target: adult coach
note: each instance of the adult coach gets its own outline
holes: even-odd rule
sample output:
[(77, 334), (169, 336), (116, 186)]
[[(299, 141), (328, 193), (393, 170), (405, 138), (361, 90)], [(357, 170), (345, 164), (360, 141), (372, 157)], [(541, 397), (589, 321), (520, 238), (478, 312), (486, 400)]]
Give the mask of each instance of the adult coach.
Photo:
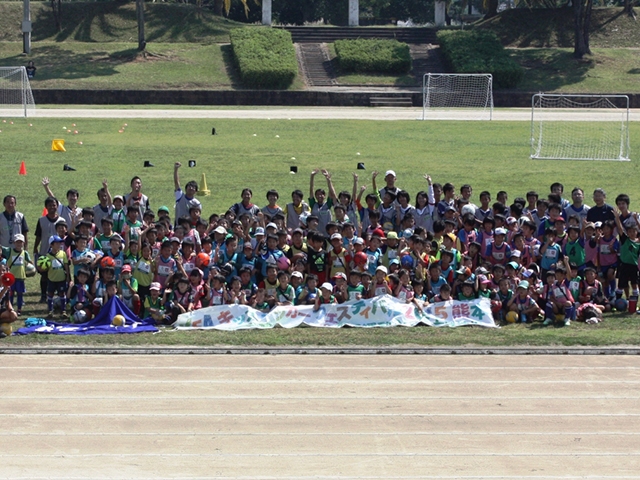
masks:
[(13, 243), (16, 235), (21, 234), (24, 236), (24, 249), (28, 249), (28, 239), (27, 234), (29, 230), (24, 215), (16, 210), (17, 201), (15, 196), (11, 195), (7, 195), (4, 197), (3, 204), (5, 209), (2, 215), (0, 215), (0, 246), (7, 248), (13, 248)]
[(139, 210), (139, 220), (142, 220), (145, 212), (150, 209), (149, 198), (145, 195), (141, 193), (142, 186), (142, 182), (140, 177), (136, 176), (132, 178), (130, 185), (131, 185), (131, 192), (125, 195), (124, 198), (126, 207), (137, 206)]
[(606, 192), (601, 188), (597, 188), (593, 194), (593, 198), (595, 205), (588, 210), (587, 215), (587, 222), (603, 222), (607, 220), (615, 220), (612, 206), (606, 204)]
[(196, 207), (202, 210), (202, 206), (200, 201), (195, 196), (198, 190), (198, 186), (196, 181), (189, 181), (185, 186), (185, 192), (182, 191), (180, 183), (178, 170), (183, 165), (179, 162), (175, 162), (174, 167), (175, 204), (175, 225), (178, 225), (178, 220), (182, 217), (188, 217), (191, 208)]

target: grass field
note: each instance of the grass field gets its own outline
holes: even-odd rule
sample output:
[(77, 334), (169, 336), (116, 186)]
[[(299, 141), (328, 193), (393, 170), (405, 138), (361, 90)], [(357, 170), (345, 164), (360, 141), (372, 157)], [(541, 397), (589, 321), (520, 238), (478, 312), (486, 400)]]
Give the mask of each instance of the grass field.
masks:
[[(6, 167), (0, 181), (0, 191), (18, 196), (18, 209), (26, 214), (32, 233), (46, 197), (39, 180), (48, 175), (53, 192), (62, 198), (68, 188), (80, 189), (80, 206), (94, 206), (102, 178), (107, 178), (113, 194), (126, 193), (132, 176), (142, 176), (144, 192), (151, 197), (152, 209), (173, 204), (172, 163), (196, 159), (197, 168), (180, 170), (183, 183), (206, 174), (211, 196), (202, 198), (205, 215), (223, 212), (239, 198), (242, 187), (253, 188), (255, 202), (262, 205), (267, 189), (278, 188), (284, 205), (295, 187), (308, 193), (309, 171), (320, 166), (331, 170), (337, 190), (350, 189), (357, 162), (365, 162), (366, 171), (360, 171), (361, 183), (370, 186), (371, 171), (393, 168), (398, 174), (398, 184), (413, 196), (426, 185), (421, 175), (429, 172), (436, 182), (471, 183), (476, 201), (480, 190), (507, 190), (510, 200), (533, 188), (544, 195), (553, 181), (561, 181), (568, 191), (578, 184), (588, 192), (599, 186), (605, 188), (612, 199), (618, 192), (628, 192), (634, 208), (640, 200), (634, 181), (637, 177), (640, 125), (631, 124), (632, 162), (561, 162), (529, 160), (529, 124), (525, 122), (406, 122), (290, 120), (75, 120), (37, 119), (8, 119), (0, 125), (0, 161)], [(394, 344), (575, 345), (637, 344), (637, 321), (615, 319), (595, 328), (583, 326), (560, 329), (511, 327), (492, 332), (469, 328), (455, 330), (415, 329), (372, 330), (351, 329), (338, 332), (312, 329), (276, 330), (268, 332), (184, 332), (150, 336), (94, 338), (81, 341), (93, 344), (237, 344), (241, 345), (262, 344), (283, 345)], [(23, 339), (9, 338), (9, 342), (47, 344), (76, 343), (80, 340), (30, 336)], [(66, 139), (67, 153), (51, 152), (50, 147), (52, 138)], [(26, 162), (28, 176), (17, 175), (21, 160)], [(42, 315), (41, 306), (32, 304), (29, 315)], [(298, 175), (289, 174), (291, 164), (299, 167)], [(64, 163), (77, 169), (73, 172), (63, 172)], [(152, 161), (154, 168), (142, 168), (144, 160)], [(326, 186), (319, 178), (316, 186)], [(38, 288), (30, 282), (31, 292)], [(127, 123), (124, 133), (117, 132)], [(210, 135), (215, 126), (218, 135)]]

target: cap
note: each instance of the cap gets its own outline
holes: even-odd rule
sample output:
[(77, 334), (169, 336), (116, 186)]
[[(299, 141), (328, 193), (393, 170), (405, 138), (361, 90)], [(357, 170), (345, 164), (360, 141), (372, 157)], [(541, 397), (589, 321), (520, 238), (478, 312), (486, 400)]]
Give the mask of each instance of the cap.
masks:
[(175, 237), (171, 237), (170, 240), (171, 243), (174, 243), (175, 242), (180, 244), (181, 242), (179, 238)]
[(514, 270), (518, 270), (520, 266), (519, 265), (518, 263), (512, 261), (512, 262), (507, 263), (507, 266), (513, 268)]
[(522, 276), (525, 278), (530, 278), (533, 273), (534, 273), (533, 270), (527, 269), (523, 272), (522, 271)]
[(199, 268), (194, 268), (189, 274), (189, 276), (198, 276), (203, 277), (203, 271)]
[(506, 221), (507, 224), (510, 225), (517, 223), (517, 219), (514, 217), (511, 216), (507, 218)]
[(595, 229), (596, 227), (594, 223), (592, 222), (587, 222), (585, 225), (585, 229), (588, 228), (593, 228)]
[(340, 278), (344, 280), (346, 280), (347, 279), (346, 274), (342, 272), (339, 272), (333, 276), (333, 279), (337, 279)]
[(14, 243), (20, 241), (24, 242), (25, 240), (25, 239), (24, 235), (20, 234), (16, 234), (14, 237), (13, 241)]
[(226, 229), (222, 226), (219, 226), (215, 228), (213, 232), (216, 233), (221, 234), (225, 234), (227, 233)]
[(507, 233), (506, 229), (499, 227), (500, 228), (496, 228), (494, 234), (497, 235), (506, 235)]
[(479, 274), (478, 279), (481, 284), (489, 284), (492, 282), (484, 275), (480, 275)]
[(521, 258), (521, 251), (517, 250), (513, 250), (511, 253), (511, 257)]
[(385, 235), (383, 230), (379, 228), (377, 228), (371, 233), (372, 237), (375, 236), (377, 236), (383, 239), (385, 238)]
[(517, 287), (518, 289), (521, 288), (527, 289), (529, 288), (529, 284), (528, 281), (524, 280), (521, 280)]
[(596, 222), (595, 221), (594, 227), (597, 228), (601, 228), (602, 226), (602, 222), (600, 221)]
[(271, 222), (266, 225), (266, 229), (273, 228), (277, 229), (277, 225), (275, 223)]
[(150, 292), (151, 290), (155, 290), (159, 291), (161, 290), (161, 286), (159, 282), (152, 282), (149, 288)]
[(168, 207), (166, 206), (162, 206), (156, 211), (161, 212), (171, 213)]
[(398, 238), (398, 234), (394, 231), (390, 231), (389, 233), (388, 231), (387, 238), (388, 240), (392, 239), (397, 240)]
[(445, 212), (451, 211), (455, 212), (456, 210), (456, 208), (450, 205), (449, 205), (445, 208)]
[(120, 235), (116, 233), (112, 235), (109, 240), (112, 241), (112, 240), (116, 240), (121, 242), (123, 241), (123, 237)]
[(293, 230), (292, 235), (298, 234), (303, 235), (304, 235), (304, 231), (302, 229), (298, 228), (297, 228)]
[(376, 271), (382, 271), (385, 275), (389, 272), (388, 271), (386, 267), (381, 265), (377, 267)]
[(259, 235), (264, 236), (264, 228), (262, 227), (257, 227), (255, 230), (254, 235), (257, 236)]
[(335, 233), (331, 235), (330, 240), (339, 239), (337, 240), (342, 240), (342, 235), (338, 233)]
[(471, 276), (471, 270), (467, 267), (462, 266), (455, 272), (460, 275)]
[(248, 249), (246, 248), (253, 249), (253, 247), (251, 243), (249, 242), (245, 242), (243, 245), (243, 249)]
[(394, 258), (394, 259), (390, 261), (390, 265), (400, 265), (400, 260), (398, 258)]
[(388, 170), (387, 172), (386, 170), (385, 177), (391, 175), (394, 177), (396, 177), (396, 175), (395, 171), (391, 170)]
[(57, 235), (52, 235), (54, 236), (50, 236), (49, 241), (49, 245), (58, 242), (58, 243), (63, 242), (63, 239)]
[(124, 265), (121, 270), (121, 273), (129, 272), (129, 274), (132, 270), (131, 266), (129, 265)]
[(293, 273), (292, 271), (291, 277), (303, 278), (303, 274), (302, 273), (298, 271), (294, 271)]
[(122, 201), (124, 204), (124, 197), (121, 195), (117, 195), (115, 196), (114, 196), (112, 201), (118, 200), (118, 199)]
[(475, 272), (478, 275), (486, 275), (490, 272), (487, 269), (481, 266), (476, 269)]
[(354, 243), (354, 245), (358, 244), (359, 245), (364, 245), (364, 239), (361, 237), (356, 237), (353, 243)]
[(325, 282), (319, 287), (322, 289), (330, 291), (333, 291), (333, 287), (331, 283), (327, 282)]
[(565, 219), (561, 216), (556, 217), (553, 221), (555, 223), (557, 222), (566, 223)]
[(449, 238), (451, 241), (455, 242), (457, 238), (455, 234), (451, 233), (447, 233), (446, 235), (445, 233), (445, 237)]

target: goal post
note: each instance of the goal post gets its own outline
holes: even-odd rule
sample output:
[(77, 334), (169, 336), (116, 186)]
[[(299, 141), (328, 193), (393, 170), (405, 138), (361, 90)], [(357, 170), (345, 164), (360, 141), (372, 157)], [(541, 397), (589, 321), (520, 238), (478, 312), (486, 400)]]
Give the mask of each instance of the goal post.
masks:
[(493, 81), (491, 74), (452, 74), (426, 73), (423, 78), (423, 111), (422, 120), (436, 117), (439, 112), (447, 111), (451, 112), (456, 111), (461, 111), (461, 119), (491, 120), (493, 111), (493, 95), (492, 91)]
[(625, 95), (591, 95), (569, 94), (548, 94), (540, 93), (532, 96), (531, 129), (531, 151), (529, 156), (533, 159), (629, 161), (630, 148), (629, 139), (629, 98)]
[(35, 104), (25, 66), (20, 67), (0, 67), (0, 116), (19, 116), (26, 117), (35, 110)]

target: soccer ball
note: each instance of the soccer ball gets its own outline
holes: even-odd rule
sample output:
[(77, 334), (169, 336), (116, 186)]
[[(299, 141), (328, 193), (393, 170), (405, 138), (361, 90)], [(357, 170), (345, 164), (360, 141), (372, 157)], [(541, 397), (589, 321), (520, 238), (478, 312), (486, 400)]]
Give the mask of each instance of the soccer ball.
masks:
[(279, 270), (288, 271), (290, 266), (290, 262), (288, 258), (285, 256), (281, 256), (277, 261), (276, 263)]
[(36, 268), (33, 264), (29, 263), (27, 263), (25, 267), (25, 273), (28, 278), (35, 276), (36, 272)]
[(51, 262), (50, 258), (46, 256), (42, 256), (37, 260), (37, 264), (39, 268), (43, 271), (47, 271), (51, 266)]
[(491, 303), (491, 307), (492, 313), (496, 314), (500, 312), (502, 309), (502, 302), (499, 300), (492, 300)]
[(101, 268), (115, 267), (115, 262), (113, 258), (106, 256), (105, 257), (101, 259), (100, 264)]
[(401, 265), (403, 268), (412, 269), (414, 266), (414, 258), (410, 255), (404, 255), (401, 259)]
[(628, 302), (624, 298), (620, 298), (615, 301), (615, 307), (618, 312), (626, 312), (628, 308)]
[(0, 323), (0, 330), (8, 336), (12, 335), (13, 331), (13, 328), (11, 323)]
[(200, 252), (196, 257), (196, 266), (201, 267), (206, 267), (208, 266), (210, 262), (210, 258), (208, 254), (204, 252)]
[(363, 252), (357, 252), (354, 256), (354, 262), (356, 266), (364, 266), (366, 265), (368, 260), (367, 255)]
[(516, 323), (518, 319), (518, 313), (514, 311), (509, 311), (506, 315), (506, 321), (509, 323)]
[(74, 311), (73, 317), (75, 322), (78, 323), (82, 323), (86, 321), (88, 316), (87, 317), (87, 313), (83, 310), (79, 310), (75, 312)]
[(112, 320), (112, 325), (117, 326), (123, 326), (127, 323), (126, 322), (125, 318), (121, 315), (115, 315)]

